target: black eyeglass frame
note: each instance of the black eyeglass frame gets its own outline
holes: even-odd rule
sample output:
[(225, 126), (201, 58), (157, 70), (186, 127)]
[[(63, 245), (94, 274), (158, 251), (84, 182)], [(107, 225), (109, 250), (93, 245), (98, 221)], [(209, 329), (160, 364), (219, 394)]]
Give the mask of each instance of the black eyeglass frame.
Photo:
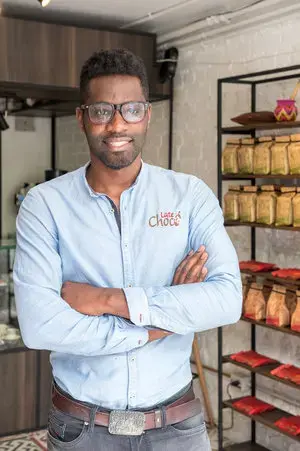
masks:
[[(87, 110), (88, 112), (89, 118), (92, 123), (96, 125), (101, 125), (101, 123), (94, 122), (91, 118), (90, 111), (90, 107), (96, 105), (102, 104), (112, 106), (114, 109), (111, 117), (108, 122), (103, 122), (105, 125), (111, 122), (113, 119), (117, 111), (119, 112), (123, 120), (127, 123), (132, 124), (136, 124), (143, 121), (145, 118), (147, 111), (148, 111), (151, 104), (150, 102), (136, 101), (130, 101), (120, 104), (114, 104), (107, 102), (97, 102), (88, 105), (84, 104), (79, 107), (83, 111)], [(129, 104), (143, 104), (145, 108), (145, 112), (143, 118), (136, 122), (132, 121), (127, 121), (124, 117), (122, 112), (122, 108), (124, 105), (128, 105)]]

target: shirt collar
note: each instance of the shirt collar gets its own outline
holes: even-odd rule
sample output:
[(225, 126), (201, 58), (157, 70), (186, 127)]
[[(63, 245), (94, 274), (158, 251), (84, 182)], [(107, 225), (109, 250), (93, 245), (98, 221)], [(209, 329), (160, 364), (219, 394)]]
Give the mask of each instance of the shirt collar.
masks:
[[(90, 160), (82, 167), (81, 168), (81, 177), (83, 181), (85, 188), (88, 192), (91, 197), (97, 198), (106, 195), (103, 193), (98, 193), (94, 191), (88, 183), (86, 176), (86, 174), (87, 170), (90, 165)], [(129, 189), (130, 190), (134, 189), (135, 187), (141, 183), (141, 181), (145, 178), (147, 165), (142, 159), (141, 161), (141, 169), (136, 179)]]

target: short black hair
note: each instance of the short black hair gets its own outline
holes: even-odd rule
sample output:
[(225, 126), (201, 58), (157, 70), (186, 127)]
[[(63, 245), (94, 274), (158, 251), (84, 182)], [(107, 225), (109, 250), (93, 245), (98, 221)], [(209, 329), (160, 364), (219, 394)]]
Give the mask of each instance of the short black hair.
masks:
[(140, 80), (144, 96), (146, 100), (149, 100), (149, 86), (146, 68), (142, 59), (127, 49), (115, 49), (111, 50), (102, 50), (93, 54), (84, 64), (81, 70), (80, 79), (80, 93), (81, 101), (84, 102), (88, 96), (88, 85), (91, 80), (98, 77), (108, 75), (128, 75), (138, 77)]

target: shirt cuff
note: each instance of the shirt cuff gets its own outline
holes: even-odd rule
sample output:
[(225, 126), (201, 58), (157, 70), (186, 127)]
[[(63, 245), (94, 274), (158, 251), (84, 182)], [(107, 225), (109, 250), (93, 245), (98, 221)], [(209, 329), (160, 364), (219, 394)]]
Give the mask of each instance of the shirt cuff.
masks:
[(150, 315), (148, 301), (146, 294), (144, 289), (139, 287), (131, 287), (129, 288), (125, 288), (123, 289), (126, 299), (128, 306), (130, 317), (130, 319), (135, 325), (140, 326), (150, 325)]

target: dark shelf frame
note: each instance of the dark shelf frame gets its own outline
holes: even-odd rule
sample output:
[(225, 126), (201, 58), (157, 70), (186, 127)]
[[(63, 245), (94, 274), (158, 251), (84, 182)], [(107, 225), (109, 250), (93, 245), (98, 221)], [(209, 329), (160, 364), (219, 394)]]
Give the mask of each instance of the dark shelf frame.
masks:
[[(232, 134), (249, 135), (254, 138), (256, 137), (256, 130), (267, 130), (300, 128), (300, 122), (282, 123), (256, 124), (248, 126), (223, 127), (223, 113), (222, 109), (223, 99), (223, 88), (228, 84), (237, 84), (248, 86), (251, 91), (251, 103), (250, 108), (251, 112), (256, 112), (256, 102), (257, 86), (264, 83), (271, 83), (286, 80), (300, 78), (300, 65), (295, 65), (269, 70), (239, 75), (218, 79), (217, 84), (217, 152), (218, 197), (220, 205), (222, 208), (223, 195), (222, 184), (223, 180), (231, 180), (222, 174), (222, 138), (223, 134)], [(219, 327), (218, 332), (218, 413), (219, 417), (218, 424), (218, 450), (223, 451), (223, 410), (224, 406), (223, 399), (223, 376), (222, 372), (223, 360), (223, 329)], [(255, 260), (256, 256), (256, 228), (258, 227), (285, 230), (300, 231), (300, 228), (268, 226), (256, 223), (244, 223), (229, 221), (224, 224), (230, 226), (251, 226), (251, 260)], [(253, 449), (256, 450), (264, 449), (256, 445), (256, 418), (252, 418), (251, 427), (251, 441), (249, 450)], [(261, 325), (272, 328), (269, 325), (248, 321), (251, 325), (251, 350), (256, 351), (256, 326)], [(251, 395), (256, 396), (256, 372), (251, 372)], [(252, 186), (256, 185), (256, 179), (260, 177), (248, 176)], [(236, 444), (236, 450), (241, 449), (245, 450)], [(277, 175), (278, 179), (288, 177)], [(287, 333), (299, 334), (293, 331)], [(235, 176), (233, 179), (239, 179)], [(277, 431), (283, 432), (276, 428)], [(261, 178), (269, 178), (265, 176)], [(296, 178), (292, 176), (291, 179)]]
[(270, 225), (262, 224), (254, 222), (250, 223), (250, 222), (230, 221), (225, 221), (225, 226), (245, 226), (253, 228), (268, 228), (280, 230), (286, 230), (294, 232), (298, 232), (300, 231), (300, 227), (286, 226), (282, 226)]
[(224, 407), (228, 407), (237, 412), (249, 418), (253, 421), (258, 422), (282, 434), (286, 435), (286, 436), (295, 440), (300, 443), (300, 436), (295, 436), (287, 432), (280, 429), (273, 424), (282, 417), (288, 417), (292, 416), (292, 415), (280, 409), (275, 408), (273, 411), (267, 412), (257, 415), (250, 416), (243, 412), (235, 408), (233, 405), (234, 402), (239, 400), (244, 398), (243, 397), (235, 399), (229, 400), (224, 401)]
[(267, 448), (263, 447), (262, 446), (255, 443), (247, 442), (243, 442), (245, 443), (235, 444), (224, 448), (224, 451), (268, 451)]
[(266, 174), (268, 175), (258, 174), (223, 174), (222, 176), (222, 180), (241, 180), (262, 179), (277, 179), (296, 180), (300, 180), (300, 175), (298, 174), (293, 175), (293, 174), (284, 175)]
[(298, 385), (288, 380), (282, 379), (278, 377), (271, 374), (271, 371), (283, 364), (279, 362), (254, 368), (250, 366), (243, 363), (232, 360), (229, 355), (227, 356), (223, 356), (223, 363), (229, 363), (237, 366), (256, 374), (266, 377), (275, 381), (296, 389), (300, 389), (300, 385)]
[(251, 277), (262, 279), (266, 281), (266, 282), (270, 281), (270, 282), (285, 286), (291, 289), (291, 290), (300, 289), (300, 280), (287, 279), (278, 277), (274, 277), (271, 272), (256, 272), (245, 270), (241, 270), (241, 273), (247, 275)]
[(292, 328), (286, 327), (279, 327), (269, 324), (268, 324), (264, 321), (253, 320), (249, 318), (241, 317), (241, 320), (245, 322), (251, 323), (252, 326), (259, 326), (271, 329), (282, 332), (287, 334), (296, 336), (300, 338), (300, 333), (291, 329)]
[(260, 123), (244, 126), (238, 126), (222, 127), (222, 134), (251, 134), (257, 130), (261, 130), (262, 131), (266, 130), (291, 129), (300, 127), (300, 121), (293, 121), (289, 122), (280, 122), (264, 123)]

